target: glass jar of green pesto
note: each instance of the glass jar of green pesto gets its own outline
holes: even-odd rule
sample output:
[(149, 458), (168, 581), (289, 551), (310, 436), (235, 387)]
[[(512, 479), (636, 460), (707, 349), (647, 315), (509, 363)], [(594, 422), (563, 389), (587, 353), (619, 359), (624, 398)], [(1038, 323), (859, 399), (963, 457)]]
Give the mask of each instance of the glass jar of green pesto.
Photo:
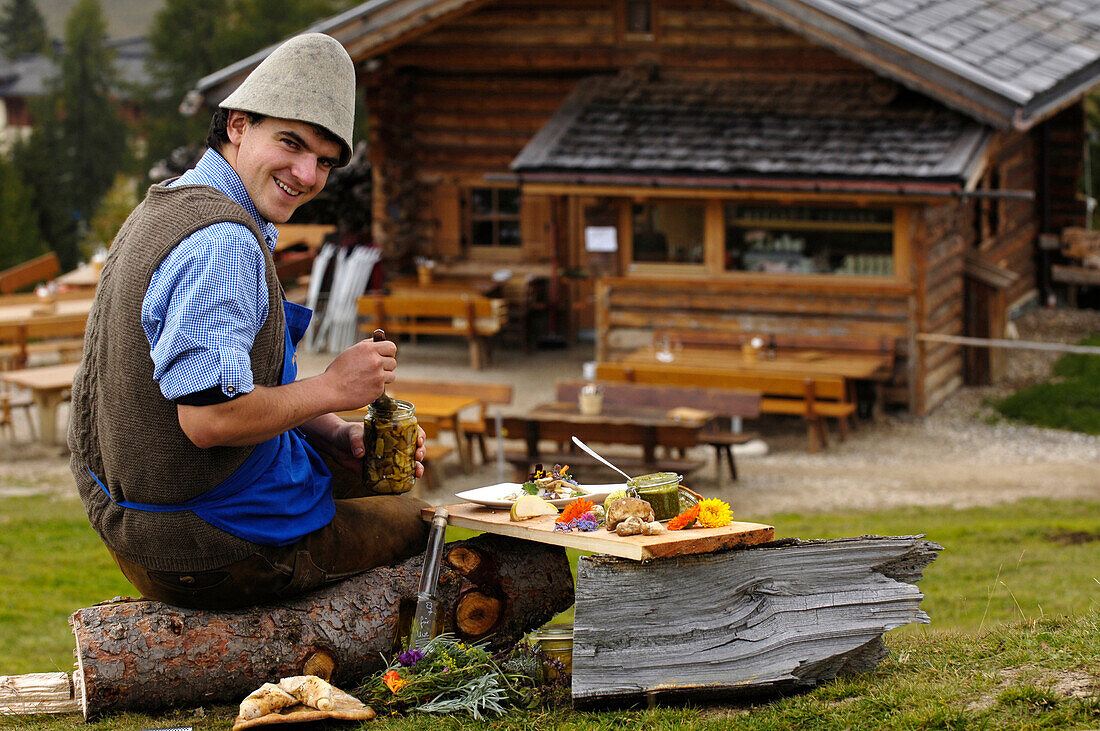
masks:
[(658, 472), (632, 478), (627, 484), (629, 489), (636, 491), (639, 497), (649, 502), (653, 509), (655, 516), (655, 520), (664, 521), (671, 519), (680, 513), (680, 483), (683, 477), (673, 472)]

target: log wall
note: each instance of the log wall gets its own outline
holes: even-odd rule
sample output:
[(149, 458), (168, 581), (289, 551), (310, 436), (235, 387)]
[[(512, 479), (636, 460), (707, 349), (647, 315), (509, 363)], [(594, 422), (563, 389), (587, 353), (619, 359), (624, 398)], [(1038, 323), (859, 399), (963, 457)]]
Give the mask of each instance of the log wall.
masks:
[[(912, 231), (914, 280), (917, 284), (913, 315), (915, 328), (918, 332), (963, 335), (963, 265), (966, 251), (977, 244), (974, 202), (964, 201), (920, 208), (913, 217)], [(916, 349), (918, 356), (911, 361), (908, 377), (916, 414), (923, 414), (932, 410), (963, 383), (963, 354), (960, 346), (950, 344), (922, 342)]]
[(1033, 133), (1033, 137), (1039, 137), (1038, 145), (1042, 145), (1042, 135), (1046, 135), (1045, 146), (1039, 152), (1045, 156), (1049, 169), (1045, 181), (1040, 181), (1039, 188), (1045, 183), (1049, 190), (1049, 202), (1045, 216), (1046, 224), (1044, 232), (1060, 234), (1065, 227), (1086, 226), (1086, 208), (1081, 186), (1084, 169), (1085, 149), (1085, 117), (1082, 103), (1077, 103), (1065, 109), (1043, 123), (1043, 127)]
[[(801, 77), (868, 79), (872, 72), (764, 19), (721, 0), (667, 0), (657, 3), (657, 38), (644, 42), (622, 40), (616, 24), (615, 3), (607, 0), (501, 0), (454, 19), (384, 55), (377, 69), (365, 75), (372, 159), (376, 169), (389, 169), (391, 159), (420, 184), (375, 187), (376, 238), (402, 237), (394, 249), (427, 252), (440, 225), (431, 213), (441, 206), (431, 198), (436, 188), (482, 181), (486, 173), (507, 173), (510, 162), (554, 113), (580, 79), (596, 74), (611, 74), (642, 63), (658, 65), (664, 72), (685, 76), (774, 81), (788, 80), (794, 73)], [(548, 251), (524, 250), (524, 258), (546, 258)], [(394, 74), (400, 72), (401, 90), (396, 96), (393, 88)], [(397, 103), (400, 113), (385, 110)], [(386, 222), (393, 218), (409, 226)]]

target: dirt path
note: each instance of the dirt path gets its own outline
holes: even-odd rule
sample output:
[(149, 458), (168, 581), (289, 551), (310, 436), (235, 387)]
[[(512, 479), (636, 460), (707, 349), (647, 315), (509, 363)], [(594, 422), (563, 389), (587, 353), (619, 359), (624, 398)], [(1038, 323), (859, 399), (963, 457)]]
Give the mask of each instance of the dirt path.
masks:
[[(769, 451), (768, 455), (738, 457), (740, 480), (735, 484), (716, 485), (713, 452), (701, 447), (692, 455), (707, 460), (707, 466), (690, 477), (689, 484), (704, 494), (730, 500), (739, 515), (758, 517), (777, 512), (842, 510), (910, 505), (974, 506), (1031, 497), (1100, 500), (1100, 437), (1012, 425), (997, 419), (985, 399), (1006, 394), (1017, 387), (1045, 377), (1057, 355), (1012, 350), (1008, 378), (996, 387), (961, 390), (929, 417), (917, 420), (904, 414), (890, 416), (882, 423), (861, 425), (846, 442), (817, 454), (807, 454), (805, 432), (797, 420), (760, 423)], [(445, 378), (457, 380), (510, 381), (516, 384), (515, 411), (551, 397), (555, 379), (580, 377), (581, 362), (591, 358), (591, 346), (526, 354), (498, 350), (491, 368), (474, 373), (466, 367), (466, 349), (461, 344), (401, 345), (399, 374), (409, 378)], [(29, 444), (24, 432), (16, 443), (0, 440), (0, 498), (42, 492), (71, 495), (74, 489), (64, 453)], [(1063, 310), (1030, 312), (1016, 322), (1021, 339), (1073, 343), (1090, 333), (1100, 333), (1100, 312)], [(442, 486), (424, 497), (437, 505), (454, 501), (453, 492), (498, 482), (496, 464), (480, 465), (470, 474), (462, 474), (455, 460), (449, 459), (438, 465)], [(304, 375), (322, 371), (330, 357), (306, 355), (299, 360)]]

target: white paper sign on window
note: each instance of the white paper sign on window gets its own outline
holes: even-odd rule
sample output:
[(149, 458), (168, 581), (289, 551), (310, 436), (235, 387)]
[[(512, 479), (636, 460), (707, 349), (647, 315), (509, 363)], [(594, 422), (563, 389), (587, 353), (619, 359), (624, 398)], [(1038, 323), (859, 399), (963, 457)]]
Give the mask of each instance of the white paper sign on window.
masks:
[(617, 228), (613, 226), (587, 226), (585, 229), (585, 247), (588, 252), (614, 252), (618, 250), (617, 241)]

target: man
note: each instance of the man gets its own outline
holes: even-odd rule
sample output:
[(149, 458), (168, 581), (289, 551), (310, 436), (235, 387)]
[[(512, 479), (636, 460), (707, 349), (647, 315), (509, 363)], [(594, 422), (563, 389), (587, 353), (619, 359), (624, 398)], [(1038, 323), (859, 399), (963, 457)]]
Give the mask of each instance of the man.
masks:
[[(295, 345), (307, 327), (311, 311), (284, 301), (272, 260), (277, 228), (324, 187), (329, 172), (350, 159), (356, 77), (350, 57), (336, 40), (316, 32), (288, 40), (255, 69), (214, 114), (206, 153), (195, 168), (165, 185), (155, 185), (119, 231), (102, 272), (88, 326), (82, 363), (74, 381), (70, 430), (71, 468), (90, 520), (128, 579), (146, 597), (195, 608), (232, 608), (281, 599), (423, 551), (428, 531), (419, 517), (420, 502), (397, 496), (373, 496), (361, 483), (363, 424), (347, 423), (331, 412), (363, 407), (394, 380), (396, 345), (363, 341), (340, 354), (321, 375), (296, 381)], [(324, 460), (341, 468), (335, 481)], [(424, 458), (422, 431), (415, 457)]]

